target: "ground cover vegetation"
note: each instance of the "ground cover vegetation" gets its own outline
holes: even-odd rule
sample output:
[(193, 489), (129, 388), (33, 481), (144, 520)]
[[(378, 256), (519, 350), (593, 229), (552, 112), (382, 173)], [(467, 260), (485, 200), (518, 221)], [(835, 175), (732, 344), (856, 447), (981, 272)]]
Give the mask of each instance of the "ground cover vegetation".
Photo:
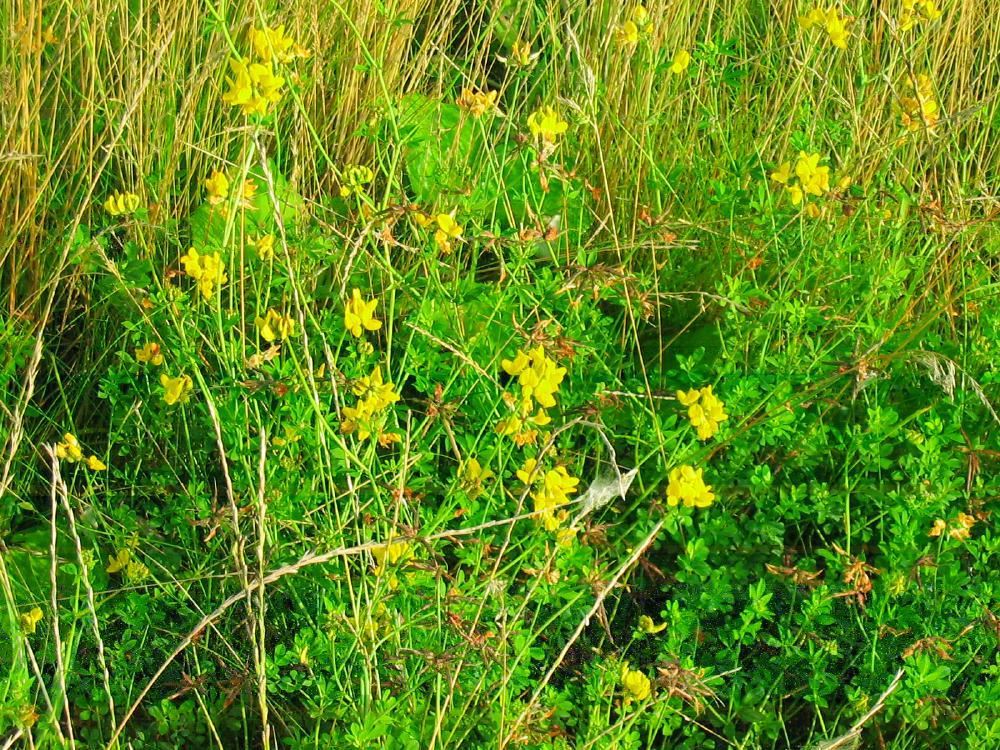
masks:
[(855, 748), (1000, 748), (1000, 538), (996, 530), (1000, 451), (1000, 234), (1000, 29), (991, 3), (956, 0), (586, 2), (582, 0), (166, 0), (11, 1), (0, 9), (0, 591), (0, 747), (61, 748)]

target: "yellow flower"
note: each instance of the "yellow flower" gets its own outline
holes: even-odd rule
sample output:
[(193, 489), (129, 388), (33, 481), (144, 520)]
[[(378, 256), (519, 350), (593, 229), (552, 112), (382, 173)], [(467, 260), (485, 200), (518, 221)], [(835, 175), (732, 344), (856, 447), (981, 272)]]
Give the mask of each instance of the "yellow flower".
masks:
[(274, 246), (275, 238), (273, 234), (266, 234), (250, 242), (251, 246), (256, 250), (258, 257), (262, 260), (272, 260), (275, 256)]
[(259, 188), (258, 183), (251, 179), (247, 179), (243, 181), (240, 191), (240, 197), (239, 204), (242, 209), (252, 209), (254, 206), (254, 202)]
[(352, 391), (355, 395), (363, 398), (371, 404), (371, 410), (378, 412), (399, 401), (400, 397), (392, 382), (384, 382), (381, 367), (377, 365), (369, 376), (359, 378), (352, 387)]
[(624, 46), (634, 46), (638, 43), (640, 36), (640, 31), (638, 25), (632, 20), (627, 20), (616, 28), (616, 38), (619, 45)]
[(692, 389), (686, 392), (679, 389), (676, 393), (677, 400), (684, 406), (690, 406), (698, 402), (701, 396), (701, 392), (697, 389)]
[(728, 415), (725, 411), (724, 404), (712, 391), (712, 386), (706, 386), (699, 390), (692, 389), (688, 392), (678, 391), (678, 400), (684, 405), (688, 405), (688, 415), (690, 423), (696, 428), (699, 439), (706, 440), (712, 437), (718, 432), (719, 423), (728, 419)]
[(800, 182), (803, 191), (808, 194), (820, 196), (829, 191), (829, 166), (819, 166), (820, 153), (808, 154), (802, 150), (799, 155), (795, 168), (795, 172)]
[(665, 630), (667, 626), (666, 622), (657, 625), (651, 617), (647, 615), (642, 615), (639, 619), (639, 627), (641, 631), (647, 634), (656, 634)]
[(140, 199), (138, 195), (130, 192), (116, 192), (109, 196), (103, 205), (104, 209), (112, 216), (116, 216), (134, 213), (138, 208), (140, 204)]
[(344, 176), (339, 190), (341, 197), (347, 198), (353, 195), (358, 195), (363, 194), (366, 190), (366, 186), (372, 182), (374, 178), (374, 173), (369, 167), (362, 165), (351, 165), (345, 171)]
[(786, 189), (790, 197), (791, 203), (795, 206), (800, 205), (803, 199), (803, 192), (801, 187), (798, 184), (788, 185)]
[(131, 560), (131, 548), (125, 547), (120, 550), (113, 556), (109, 559), (109, 563), (106, 567), (106, 573), (113, 574), (120, 572), (125, 569)]
[(136, 361), (143, 364), (150, 364), (154, 366), (160, 366), (164, 360), (159, 343), (147, 342), (140, 348), (134, 350)]
[(494, 473), (487, 468), (482, 467), (479, 461), (474, 457), (470, 457), (460, 465), (458, 474), (462, 485), (469, 497), (473, 499), (477, 497), (482, 493), (484, 483), (494, 477)]
[[(387, 566), (405, 562), (412, 557), (414, 547), (408, 542), (389, 542), (370, 549), (375, 562), (374, 571), (379, 577), (383, 574)], [(395, 590), (398, 585), (398, 579), (393, 575), (388, 578), (389, 588)]]
[(561, 118), (554, 108), (546, 106), (531, 114), (528, 119), (528, 125), (531, 132), (535, 137), (541, 137), (544, 143), (555, 144), (559, 136), (563, 135), (568, 129), (568, 123)]
[(186, 273), (196, 281), (198, 288), (205, 300), (211, 300), (214, 293), (215, 286), (224, 284), (228, 279), (220, 256), (218, 252), (211, 255), (201, 255), (192, 247), (184, 257), (180, 258)]
[(518, 40), (512, 45), (511, 58), (514, 63), (521, 67), (527, 67), (532, 64), (539, 54), (532, 54), (530, 42)]
[(457, 223), (451, 214), (438, 214), (435, 220), (438, 228), (435, 232), (434, 239), (440, 251), (445, 254), (451, 253), (452, 248), (451, 240), (461, 239), (462, 235), (463, 227)]
[(37, 625), (43, 618), (43, 612), (37, 605), (27, 612), (20, 614), (19, 619), (20, 629), (22, 633), (26, 635), (35, 633)]
[(799, 22), (804, 30), (808, 30), (814, 26), (821, 25), (825, 22), (826, 15), (822, 9), (818, 7), (815, 7), (806, 14), (799, 16)]
[(670, 507), (675, 507), (681, 503), (685, 507), (705, 508), (711, 505), (715, 498), (710, 486), (706, 485), (702, 477), (703, 470), (683, 465), (670, 470), (667, 494), (667, 502)]
[(531, 493), (533, 501), (533, 510), (547, 530), (554, 531), (569, 517), (566, 511), (555, 512), (559, 507), (569, 502), (569, 496), (576, 492), (579, 479), (571, 476), (562, 465), (543, 473), (539, 470), (537, 459), (531, 458), (526, 460), (521, 469), (516, 471), (516, 477), (526, 485), (538, 485)]
[(355, 288), (352, 292), (352, 296), (345, 306), (345, 327), (354, 337), (362, 337), (362, 329), (373, 331), (380, 329), (382, 323), (374, 317), (374, 311), (378, 302), (377, 297), (367, 301), (363, 300), (359, 289)]
[(640, 29), (644, 29), (650, 22), (648, 9), (644, 5), (639, 4), (632, 10), (632, 20)]
[(647, 676), (641, 672), (636, 670), (631, 670), (627, 662), (622, 665), (620, 675), (620, 681), (625, 693), (625, 705), (634, 701), (645, 701), (651, 694), (651, 682)]
[(107, 469), (107, 467), (96, 455), (92, 455), (87, 458), (87, 465), (90, 470), (95, 471), (103, 471)]
[(540, 345), (528, 353), (519, 351), (513, 360), (502, 360), (501, 365), (508, 374), (516, 376), (521, 387), (521, 401), (530, 408), (530, 400), (534, 399), (542, 408), (550, 408), (555, 406), (555, 396), (567, 370), (556, 365), (555, 361), (547, 357), (542, 346)]
[(690, 64), (691, 58), (690, 53), (681, 48), (675, 55), (669, 69), (671, 73), (678, 75), (684, 72)]
[(933, 92), (933, 84), (929, 76), (921, 74), (916, 77), (916, 82), (910, 81), (908, 85), (911, 94), (901, 98), (901, 119), (904, 126), (911, 132), (915, 132), (925, 128), (930, 132), (935, 131), (939, 118), (939, 108)]
[(791, 175), (791, 162), (785, 161), (774, 171), (770, 173), (770, 178), (774, 181), (782, 185), (787, 185)]
[(831, 42), (835, 47), (842, 49), (846, 49), (849, 36), (849, 32), (846, 27), (847, 19), (839, 14), (835, 8), (829, 8), (826, 15), (825, 27)]
[(256, 55), (261, 61), (272, 61), (282, 63), (289, 63), (298, 58), (304, 58), (309, 56), (309, 51), (299, 45), (289, 36), (285, 34), (285, 25), (281, 24), (276, 28), (271, 28), (265, 25), (262, 29), (253, 28), (250, 33), (250, 41)]
[(55, 452), (58, 459), (73, 463), (81, 461), (84, 459), (82, 448), (79, 442), (75, 436), (69, 432), (63, 435), (63, 442), (56, 445)]
[(190, 377), (186, 375), (182, 375), (175, 377), (171, 377), (164, 373), (160, 377), (160, 383), (164, 390), (163, 399), (167, 405), (172, 405), (178, 403), (185, 403), (193, 389), (193, 383)]
[(382, 412), (399, 400), (400, 396), (392, 382), (384, 382), (381, 367), (377, 366), (370, 376), (360, 378), (352, 385), (352, 392), (362, 399), (354, 406), (343, 407), (342, 414), (341, 431), (346, 434), (357, 433), (359, 440), (365, 440), (374, 433), (379, 433), (380, 442), (387, 444), (395, 441), (393, 433), (381, 433), (378, 426)]
[(487, 113), (495, 110), (498, 96), (498, 92), (494, 91), (476, 92), (468, 88), (463, 88), (462, 93), (456, 102), (458, 106), (470, 112), (471, 115), (478, 118)]
[(256, 317), (255, 324), (262, 338), (269, 342), (279, 339), (286, 340), (295, 334), (296, 321), (290, 316), (282, 314), (270, 307), (264, 317)]
[(230, 89), (221, 97), (225, 103), (240, 107), (246, 115), (266, 115), (270, 105), (279, 102), (285, 81), (283, 77), (274, 75), (271, 62), (261, 63), (248, 63), (246, 59), (234, 58), (229, 61), (233, 76), (229, 81)]
[(217, 170), (213, 170), (212, 175), (204, 180), (204, 185), (208, 194), (208, 202), (214, 206), (226, 200), (229, 194), (229, 182), (225, 174)]

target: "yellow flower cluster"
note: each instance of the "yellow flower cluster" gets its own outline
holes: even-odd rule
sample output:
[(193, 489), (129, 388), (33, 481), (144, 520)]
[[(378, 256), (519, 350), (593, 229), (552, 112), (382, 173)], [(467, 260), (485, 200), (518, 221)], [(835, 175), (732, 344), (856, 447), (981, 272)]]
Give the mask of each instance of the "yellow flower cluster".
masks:
[(542, 346), (539, 345), (527, 353), (519, 350), (513, 360), (502, 359), (501, 365), (508, 374), (517, 378), (520, 386), (522, 402), (527, 403), (530, 410), (530, 403), (533, 399), (541, 408), (550, 408), (555, 406), (555, 396), (567, 371), (565, 367), (558, 367), (555, 361), (547, 356)]
[(795, 176), (791, 174), (792, 170), (790, 162), (784, 162), (775, 171), (770, 174), (771, 179), (785, 187), (793, 205), (797, 206), (801, 204), (805, 195), (822, 196), (829, 192), (830, 168), (819, 164), (821, 157), (818, 153), (809, 154), (803, 151), (799, 153), (795, 168)]
[(135, 583), (145, 579), (149, 574), (149, 568), (133, 556), (132, 550), (128, 547), (125, 547), (117, 552), (114, 556), (109, 559), (109, 563), (106, 567), (106, 572), (110, 574), (124, 573), (125, 578), (129, 581)]
[(714, 393), (710, 384), (700, 389), (692, 389), (688, 391), (678, 391), (676, 395), (679, 402), (686, 407), (689, 419), (692, 425), (697, 431), (699, 440), (707, 440), (714, 436), (719, 431), (719, 423), (728, 419), (724, 403)]
[(571, 476), (563, 466), (558, 466), (542, 475), (536, 459), (532, 458), (526, 460), (522, 468), (516, 472), (517, 478), (527, 485), (536, 487), (531, 494), (534, 510), (545, 529), (554, 532), (568, 517), (568, 510), (559, 508), (569, 502), (569, 497), (576, 492), (579, 479)]
[(43, 619), (43, 611), (37, 605), (27, 612), (19, 614), (19, 623), (21, 632), (26, 635), (35, 634), (38, 623)]
[(681, 506), (695, 508), (707, 508), (713, 503), (715, 496), (710, 485), (705, 485), (702, 469), (695, 469), (688, 465), (682, 465), (671, 470), (667, 490), (667, 504), (671, 507)]
[(622, 664), (620, 674), (620, 680), (625, 696), (624, 702), (626, 705), (634, 701), (640, 702), (645, 700), (650, 697), (652, 685), (650, 680), (645, 674), (640, 671), (630, 669), (628, 663), (626, 662)]
[(374, 173), (369, 167), (362, 165), (351, 165), (345, 170), (339, 191), (342, 198), (347, 198), (353, 195), (360, 195), (366, 192), (366, 186), (370, 184), (374, 178)]
[(275, 255), (274, 247), (275, 239), (274, 234), (267, 234), (252, 240), (249, 243), (255, 250), (260, 259), (265, 261), (272, 260)]
[(637, 45), (641, 37), (648, 33), (651, 27), (648, 10), (641, 4), (634, 7), (628, 19), (618, 26), (615, 33), (618, 44), (625, 47), (633, 47)]
[(179, 403), (185, 403), (193, 389), (193, 383), (190, 376), (182, 375), (175, 377), (171, 377), (164, 372), (160, 377), (160, 383), (164, 390), (163, 399), (167, 405), (171, 405)]
[(130, 192), (115, 192), (109, 196), (103, 205), (108, 214), (115, 217), (133, 213), (139, 208), (140, 202), (139, 196)]
[(463, 227), (457, 222), (452, 214), (447, 214), (443, 213), (436, 216), (435, 221), (437, 228), (434, 235), (435, 243), (442, 254), (450, 254), (453, 248), (452, 241), (462, 239)]
[(384, 381), (380, 365), (368, 376), (357, 379), (352, 388), (352, 393), (360, 398), (356, 406), (343, 408), (343, 420), (341, 424), (341, 431), (346, 434), (356, 433), (360, 440), (366, 440), (373, 434), (377, 435), (380, 443), (384, 445), (395, 441), (397, 437), (392, 433), (383, 433), (381, 429), (381, 418), (388, 407), (399, 400), (400, 396), (396, 390), (393, 383)]
[(219, 253), (201, 255), (192, 247), (185, 256), (181, 256), (181, 261), (188, 276), (196, 281), (198, 288), (205, 300), (211, 300), (217, 284), (220, 288), (228, 279), (223, 262)]
[(262, 61), (288, 64), (298, 58), (307, 58), (311, 53), (285, 33), (285, 27), (282, 23), (276, 28), (271, 28), (265, 25), (262, 29), (253, 28), (250, 33), (250, 41), (255, 54)]
[(842, 15), (833, 5), (825, 10), (817, 6), (806, 14), (799, 17), (799, 21), (803, 29), (807, 30), (814, 27), (824, 29), (833, 45), (840, 49), (846, 49), (850, 33), (847, 26), (853, 20), (850, 16)]
[(459, 469), (458, 476), (462, 487), (466, 492), (470, 499), (474, 499), (483, 493), (485, 483), (494, 477), (494, 473), (490, 469), (483, 467), (475, 457), (471, 457), (462, 463)]
[(566, 373), (566, 368), (557, 366), (555, 362), (546, 355), (543, 347), (540, 345), (526, 353), (520, 349), (513, 360), (504, 359), (501, 363), (502, 368), (510, 375), (517, 378), (521, 391), (520, 396), (516, 397), (505, 394), (505, 399), (516, 413), (498, 423), (498, 433), (512, 437), (518, 445), (534, 443), (537, 437), (537, 428), (547, 425), (551, 420), (545, 409), (555, 406), (555, 396)]
[(233, 76), (228, 80), (229, 89), (223, 96), (223, 102), (240, 107), (246, 115), (266, 115), (270, 106), (280, 101), (285, 83), (285, 78), (275, 73), (274, 65), (289, 63), (298, 58), (308, 57), (309, 52), (284, 33), (284, 24), (274, 29), (265, 26), (261, 29), (251, 29), (250, 40), (257, 62), (247, 58), (234, 58), (229, 61)]
[(266, 115), (270, 106), (280, 101), (285, 81), (283, 77), (274, 73), (271, 62), (261, 63), (253, 63), (244, 58), (235, 58), (229, 61), (233, 76), (229, 81), (230, 88), (222, 97), (225, 103), (240, 107), (246, 115)]
[(960, 541), (967, 540), (970, 536), (971, 530), (977, 522), (977, 519), (972, 515), (960, 512), (953, 523), (948, 523), (943, 519), (936, 519), (931, 529), (928, 533), (930, 537), (938, 537), (946, 532), (950, 538)]
[(691, 55), (687, 50), (681, 49), (675, 55), (669, 69), (672, 74), (679, 75), (683, 73), (688, 67), (691, 61)]
[(208, 195), (207, 199), (210, 205), (215, 205), (221, 203), (227, 199), (229, 194), (229, 183), (228, 179), (224, 173), (217, 170), (213, 170), (212, 175), (204, 180), (204, 185)]
[(162, 365), (164, 358), (159, 344), (154, 342), (147, 342), (142, 347), (134, 349), (136, 361), (142, 364), (150, 364), (154, 366), (158, 366)]
[(934, 0), (902, 0), (902, 9), (899, 21), (899, 27), (901, 31), (908, 31), (918, 24), (924, 21), (933, 21), (940, 17), (942, 13)]
[(934, 94), (932, 81), (927, 74), (919, 74), (914, 81), (908, 83), (909, 95), (901, 97), (901, 121), (908, 131), (915, 132), (925, 128), (929, 132), (934, 132), (938, 123), (940, 114), (939, 107)]
[(377, 297), (366, 301), (362, 299), (360, 290), (356, 288), (352, 292), (352, 297), (346, 302), (344, 315), (345, 327), (354, 337), (362, 337), (362, 330), (375, 331), (381, 328), (382, 323), (374, 317), (374, 310), (378, 302)]
[(568, 123), (562, 119), (554, 108), (547, 106), (536, 111), (530, 115), (527, 122), (530, 132), (537, 138), (541, 138), (543, 143), (551, 146), (556, 144), (560, 136), (568, 131)]
[(279, 339), (286, 340), (295, 334), (296, 322), (291, 316), (282, 314), (270, 307), (264, 317), (256, 316), (255, 324), (262, 338), (269, 342)]
[[(77, 438), (72, 433), (66, 433), (63, 437), (63, 441), (57, 444), (55, 448), (56, 457), (69, 463), (75, 463), (84, 461), (84, 455), (82, 448)], [(85, 461), (88, 468), (94, 471), (102, 471), (108, 468), (96, 455), (90, 455)]]
[(457, 105), (461, 108), (468, 111), (472, 116), (477, 118), (482, 116), (495, 110), (498, 96), (498, 92), (494, 91), (476, 92), (468, 88), (463, 88), (461, 96), (456, 101)]

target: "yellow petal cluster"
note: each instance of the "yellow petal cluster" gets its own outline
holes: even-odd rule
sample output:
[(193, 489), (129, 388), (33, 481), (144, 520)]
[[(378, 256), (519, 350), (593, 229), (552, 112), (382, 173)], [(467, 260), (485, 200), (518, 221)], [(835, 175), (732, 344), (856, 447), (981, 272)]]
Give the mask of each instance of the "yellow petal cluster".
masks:
[(692, 389), (688, 391), (677, 391), (677, 399), (682, 405), (687, 407), (687, 413), (690, 422), (697, 431), (699, 439), (706, 440), (714, 436), (719, 431), (719, 423), (728, 419), (724, 403), (714, 393), (711, 385), (698, 389)]
[(262, 338), (269, 342), (279, 339), (285, 340), (295, 335), (296, 322), (291, 316), (285, 315), (269, 307), (264, 317), (256, 316), (255, 324)]
[(342, 411), (341, 431), (346, 434), (356, 433), (359, 439), (366, 440), (374, 433), (382, 440), (381, 424), (384, 413), (391, 405), (399, 400), (400, 396), (392, 382), (384, 382), (381, 366), (377, 366), (371, 374), (357, 380), (352, 387), (352, 393), (360, 398), (355, 406), (345, 406)]
[(479, 496), (483, 492), (485, 483), (494, 477), (494, 473), (489, 469), (482, 466), (476, 457), (470, 457), (460, 465), (458, 474), (462, 488), (465, 490), (469, 497), (473, 499)]
[(930, 22), (940, 17), (942, 13), (934, 0), (902, 0), (902, 8), (899, 20), (899, 27), (901, 31), (909, 31), (920, 23), (925, 21)]
[(149, 364), (154, 366), (158, 366), (162, 365), (164, 358), (159, 344), (154, 342), (147, 342), (141, 347), (134, 350), (136, 361), (142, 364)]
[(362, 165), (351, 165), (345, 170), (339, 191), (342, 198), (347, 198), (353, 195), (359, 195), (366, 192), (366, 186), (370, 184), (374, 178), (374, 173), (369, 167)]
[(554, 108), (547, 106), (536, 111), (530, 115), (527, 122), (530, 131), (536, 138), (540, 137), (545, 144), (555, 144), (560, 136), (568, 131), (568, 123), (562, 119)]
[(185, 256), (180, 257), (186, 274), (196, 281), (198, 288), (205, 300), (212, 300), (216, 286), (221, 287), (228, 279), (223, 262), (219, 253), (200, 255), (196, 249), (192, 247)]
[(929, 76), (925, 74), (919, 74), (914, 81), (908, 82), (908, 95), (901, 97), (901, 121), (908, 131), (915, 132), (925, 129), (930, 132), (935, 131), (940, 115), (939, 107), (934, 95), (933, 84)]
[(437, 246), (441, 253), (445, 254), (449, 254), (453, 248), (452, 241), (462, 239), (463, 227), (457, 222), (452, 214), (441, 213), (435, 217), (437, 228), (434, 235), (434, 239)]
[(832, 45), (840, 49), (846, 49), (850, 35), (848, 26), (853, 19), (840, 13), (835, 6), (831, 6), (825, 10), (819, 6), (815, 6), (806, 14), (799, 17), (800, 24), (804, 29), (819, 28), (825, 30)]
[(484, 92), (477, 92), (467, 88), (463, 88), (461, 96), (456, 101), (457, 105), (469, 112), (472, 116), (477, 118), (495, 110), (498, 96), (498, 92), (488, 90)]
[(102, 471), (108, 468), (96, 455), (92, 455), (84, 459), (84, 454), (81, 446), (77, 438), (72, 433), (65, 433), (62, 441), (55, 446), (55, 453), (58, 458), (69, 463), (77, 463), (85, 460), (87, 467), (93, 471)]
[(66, 433), (63, 437), (63, 441), (57, 444), (55, 450), (58, 459), (73, 463), (82, 461), (84, 457), (81, 445), (76, 437), (70, 433)]
[(229, 183), (228, 179), (224, 173), (217, 170), (213, 170), (212, 175), (204, 180), (204, 186), (206, 190), (208, 202), (212, 205), (216, 205), (226, 200), (229, 194)]
[(622, 665), (620, 673), (620, 680), (625, 696), (625, 705), (634, 701), (640, 702), (646, 700), (651, 694), (651, 681), (645, 674), (640, 671), (630, 669), (627, 662)]
[(232, 76), (228, 81), (230, 89), (221, 97), (225, 103), (240, 107), (246, 115), (266, 115), (270, 106), (280, 101), (285, 80), (282, 76), (275, 74), (271, 62), (255, 63), (243, 58), (232, 58), (230, 62)]
[(681, 49), (675, 55), (669, 69), (672, 74), (679, 75), (685, 71), (689, 65), (691, 60), (691, 55), (687, 50)]
[(160, 382), (164, 391), (163, 398), (167, 405), (171, 405), (179, 403), (185, 403), (193, 389), (193, 383), (190, 376), (184, 375), (172, 377), (163, 372), (160, 377)]
[(366, 301), (362, 299), (360, 289), (354, 288), (350, 299), (346, 302), (344, 318), (346, 330), (356, 337), (361, 337), (363, 330), (374, 331), (381, 328), (382, 323), (374, 317), (374, 311), (378, 301), (376, 297)]
[(257, 58), (266, 62), (289, 63), (298, 58), (307, 58), (311, 53), (299, 44), (290, 36), (285, 33), (285, 25), (281, 24), (276, 29), (265, 25), (261, 28), (253, 28), (250, 32), (250, 39), (251, 45)]
[(823, 196), (829, 191), (830, 167), (820, 164), (821, 156), (817, 153), (811, 154), (801, 151), (796, 162), (793, 177), (791, 163), (786, 161), (769, 175), (772, 180), (784, 186), (790, 197), (792, 204), (797, 206), (801, 204), (805, 195)]
[(115, 192), (108, 197), (103, 205), (104, 209), (112, 216), (116, 217), (122, 215), (132, 214), (139, 208), (140, 202), (139, 196), (130, 192)]
[(667, 491), (667, 504), (671, 507), (681, 506), (696, 508), (705, 508), (710, 506), (716, 498), (710, 486), (705, 484), (702, 469), (695, 469), (687, 464), (671, 469)]
[(538, 346), (528, 352), (518, 351), (513, 360), (502, 359), (501, 365), (508, 374), (517, 378), (521, 389), (521, 401), (529, 405), (533, 399), (541, 408), (550, 408), (555, 406), (555, 396), (567, 371), (565, 367), (558, 367), (555, 361), (547, 356), (542, 346)]
[(938, 537), (945, 533), (951, 538), (959, 541), (963, 541), (969, 539), (972, 529), (978, 520), (972, 515), (960, 512), (952, 523), (948, 523), (943, 519), (937, 519), (928, 533), (929, 537)]
[(576, 492), (579, 479), (570, 475), (563, 466), (559, 466), (542, 474), (536, 459), (528, 459), (520, 470), (515, 473), (523, 483), (536, 487), (531, 493), (534, 511), (545, 528), (550, 531), (556, 530), (568, 516), (567, 510), (558, 510), (568, 503), (571, 495)]

